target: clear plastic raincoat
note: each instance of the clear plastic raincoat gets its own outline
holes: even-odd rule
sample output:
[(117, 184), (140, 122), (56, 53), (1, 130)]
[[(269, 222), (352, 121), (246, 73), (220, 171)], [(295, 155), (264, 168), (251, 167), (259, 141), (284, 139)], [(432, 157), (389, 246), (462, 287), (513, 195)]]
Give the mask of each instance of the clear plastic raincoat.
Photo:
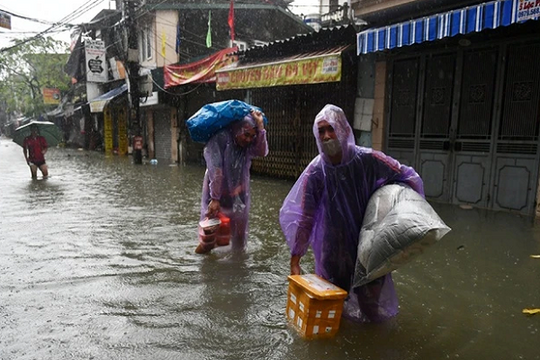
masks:
[[(280, 210), (280, 223), (292, 255), (303, 256), (311, 245), (315, 259), (315, 273), (349, 292), (349, 296), (344, 308), (344, 315), (356, 321), (382, 321), (396, 315), (398, 311), (398, 302), (392, 279), (390, 274), (355, 289), (351, 288), (356, 262), (359, 236), (366, 207), (370, 196), (381, 186), (392, 183), (405, 183), (423, 195), (423, 183), (418, 174), (411, 168), (404, 165), (380, 152), (355, 145), (353, 133), (342, 109), (333, 105), (326, 105), (315, 118), (313, 129), (320, 155), (316, 156), (303, 172), (287, 196)], [(318, 134), (318, 122), (325, 120), (332, 126), (341, 146), (342, 159), (340, 164), (334, 165), (323, 151), (323, 146)]]
[(250, 205), (250, 173), (251, 161), (253, 157), (268, 155), (268, 148), (265, 129), (258, 130), (255, 139), (246, 147), (239, 146), (236, 142), (236, 136), (242, 132), (247, 127), (257, 128), (255, 122), (249, 114), (242, 120), (235, 122), (213, 135), (207, 143), (204, 149), (204, 156), (207, 168), (203, 182), (201, 209), (201, 220), (205, 218), (209, 202), (213, 199), (220, 200), (221, 212), (230, 218), (231, 230), (231, 244), (233, 249), (241, 249), (245, 247), (248, 228), (248, 217)]

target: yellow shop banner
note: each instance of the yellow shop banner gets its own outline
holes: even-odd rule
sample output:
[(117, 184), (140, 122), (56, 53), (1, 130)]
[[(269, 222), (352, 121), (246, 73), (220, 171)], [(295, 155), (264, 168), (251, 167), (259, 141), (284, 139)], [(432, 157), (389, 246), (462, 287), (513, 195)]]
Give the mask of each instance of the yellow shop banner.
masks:
[(267, 87), (289, 85), (310, 84), (330, 82), (336, 82), (341, 80), (341, 73), (342, 63), (340, 54), (335, 54), (276, 63), (270, 63), (234, 68), (224, 68), (216, 71), (217, 79), (216, 89), (220, 90)]

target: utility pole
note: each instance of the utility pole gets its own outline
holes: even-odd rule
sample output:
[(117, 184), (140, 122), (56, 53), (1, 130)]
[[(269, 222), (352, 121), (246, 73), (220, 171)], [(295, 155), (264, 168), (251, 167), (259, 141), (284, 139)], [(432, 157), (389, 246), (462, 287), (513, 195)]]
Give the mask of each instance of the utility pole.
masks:
[(130, 103), (130, 123), (133, 136), (132, 140), (133, 148), (133, 156), (134, 164), (142, 164), (142, 143), (140, 113), (139, 71), (140, 67), (139, 61), (138, 36), (138, 29), (136, 15), (136, 7), (139, 3), (139, 0), (124, 0), (123, 16), (125, 23), (128, 36), (127, 62), (128, 78), (128, 88)]

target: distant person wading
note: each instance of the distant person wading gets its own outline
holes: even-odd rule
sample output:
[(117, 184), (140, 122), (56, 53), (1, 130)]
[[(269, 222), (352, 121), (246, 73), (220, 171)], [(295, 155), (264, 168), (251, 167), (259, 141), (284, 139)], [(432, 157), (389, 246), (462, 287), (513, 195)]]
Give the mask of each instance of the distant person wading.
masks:
[(44, 137), (39, 135), (39, 131), (37, 126), (31, 126), (31, 135), (25, 138), (23, 144), (23, 152), (27, 163), (30, 167), (32, 179), (37, 179), (37, 170), (40, 170), (44, 178), (48, 178), (48, 170), (45, 159), (45, 155), (47, 151), (48, 147), (47, 141)]

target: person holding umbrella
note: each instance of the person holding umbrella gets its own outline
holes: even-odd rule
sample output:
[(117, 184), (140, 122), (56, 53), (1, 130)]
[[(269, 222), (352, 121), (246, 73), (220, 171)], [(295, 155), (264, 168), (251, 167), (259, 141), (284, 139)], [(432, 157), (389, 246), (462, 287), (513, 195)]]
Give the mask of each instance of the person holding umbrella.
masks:
[(38, 167), (41, 172), (44, 178), (48, 178), (48, 168), (46, 164), (45, 157), (48, 147), (47, 141), (44, 137), (39, 134), (39, 128), (35, 125), (31, 125), (31, 134), (24, 139), (22, 147), (23, 147), (23, 151), (27, 164), (30, 166), (32, 179), (37, 179), (37, 173)]

